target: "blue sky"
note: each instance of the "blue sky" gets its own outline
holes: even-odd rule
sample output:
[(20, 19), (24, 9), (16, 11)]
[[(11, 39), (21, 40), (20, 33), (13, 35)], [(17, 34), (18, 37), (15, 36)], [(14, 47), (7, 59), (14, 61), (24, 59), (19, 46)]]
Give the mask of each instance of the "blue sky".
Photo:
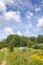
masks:
[(10, 34), (15, 34), (27, 36), (29, 37), (30, 36), (38, 36), (39, 34), (43, 34), (43, 0), (0, 0), (0, 40), (5, 38)]

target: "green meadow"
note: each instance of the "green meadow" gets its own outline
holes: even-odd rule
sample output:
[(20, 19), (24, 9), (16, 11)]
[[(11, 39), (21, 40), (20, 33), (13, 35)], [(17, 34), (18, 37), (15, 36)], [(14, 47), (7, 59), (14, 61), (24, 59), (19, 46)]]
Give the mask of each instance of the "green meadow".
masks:
[[(0, 53), (0, 65), (1, 65), (1, 63), (3, 60), (5, 56), (4, 55), (5, 51), (6, 53), (6, 65), (43, 65), (43, 50), (38, 49), (40, 50), (29, 48), (26, 47), (22, 49), (18, 47), (19, 48), (15, 47), (13, 52), (10, 52), (9, 49), (5, 48), (2, 49), (5, 49), (1, 52)], [(3, 52), (4, 52), (4, 53), (3, 54)]]
[(2, 63), (4, 56), (4, 52), (0, 51), (0, 65)]

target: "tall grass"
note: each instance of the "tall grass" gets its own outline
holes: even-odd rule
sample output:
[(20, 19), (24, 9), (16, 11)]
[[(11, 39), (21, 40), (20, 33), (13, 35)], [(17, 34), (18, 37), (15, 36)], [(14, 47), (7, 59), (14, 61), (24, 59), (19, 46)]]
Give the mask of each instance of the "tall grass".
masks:
[(8, 51), (7, 54), (7, 65), (43, 65), (43, 51), (42, 50), (38, 50), (30, 48), (19, 50), (21, 49), (15, 48), (13, 53)]
[(1, 52), (0, 50), (0, 65), (2, 63), (4, 56), (4, 52)]

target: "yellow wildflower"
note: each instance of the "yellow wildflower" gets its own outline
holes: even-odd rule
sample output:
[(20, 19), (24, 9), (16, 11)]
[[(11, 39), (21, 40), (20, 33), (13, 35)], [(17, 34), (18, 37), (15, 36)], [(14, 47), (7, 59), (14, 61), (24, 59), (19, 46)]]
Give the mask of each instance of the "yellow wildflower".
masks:
[(43, 61), (43, 58), (42, 57), (37, 55), (38, 54), (33, 54), (31, 57), (36, 59), (40, 61)]
[(17, 54), (16, 53), (12, 53), (12, 57), (15, 58), (17, 57)]

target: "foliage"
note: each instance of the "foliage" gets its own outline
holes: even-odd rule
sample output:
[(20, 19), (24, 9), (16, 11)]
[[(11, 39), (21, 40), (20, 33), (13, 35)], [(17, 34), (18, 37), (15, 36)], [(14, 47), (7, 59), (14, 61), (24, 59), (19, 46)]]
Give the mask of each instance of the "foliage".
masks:
[(38, 44), (34, 45), (33, 44), (32, 48), (39, 49), (43, 49), (43, 43)]
[(27, 46), (31, 47), (35, 44), (31, 41), (28, 41), (27, 44)]
[[(14, 52), (12, 53), (8, 51), (7, 54), (8, 54), (7, 57), (7, 65), (43, 65), (43, 51), (39, 50), (35, 50), (34, 48), (34, 50), (30, 48), (26, 48), (25, 50), (21, 50), (18, 48), (14, 48)], [(30, 52), (30, 50), (31, 50), (31, 51)]]
[(10, 43), (9, 48), (12, 53), (13, 51), (13, 43)]
[(37, 42), (37, 38), (33, 36), (32, 36), (28, 38), (32, 41), (30, 42), (36, 43)]
[[(11, 43), (12, 43), (14, 47), (23, 47), (28, 46), (34, 48), (38, 48), (36, 49), (40, 48), (38, 49), (43, 49), (42, 44), (43, 46), (43, 35), (39, 35), (38, 37), (31, 36), (31, 37), (22, 36), (16, 35), (10, 35), (5, 39), (0, 41), (0, 48), (7, 47), (8, 49), (11, 45)], [(40, 44), (40, 45), (39, 46), (39, 44)]]
[(37, 42), (39, 43), (43, 43), (43, 35), (39, 35), (37, 38)]

